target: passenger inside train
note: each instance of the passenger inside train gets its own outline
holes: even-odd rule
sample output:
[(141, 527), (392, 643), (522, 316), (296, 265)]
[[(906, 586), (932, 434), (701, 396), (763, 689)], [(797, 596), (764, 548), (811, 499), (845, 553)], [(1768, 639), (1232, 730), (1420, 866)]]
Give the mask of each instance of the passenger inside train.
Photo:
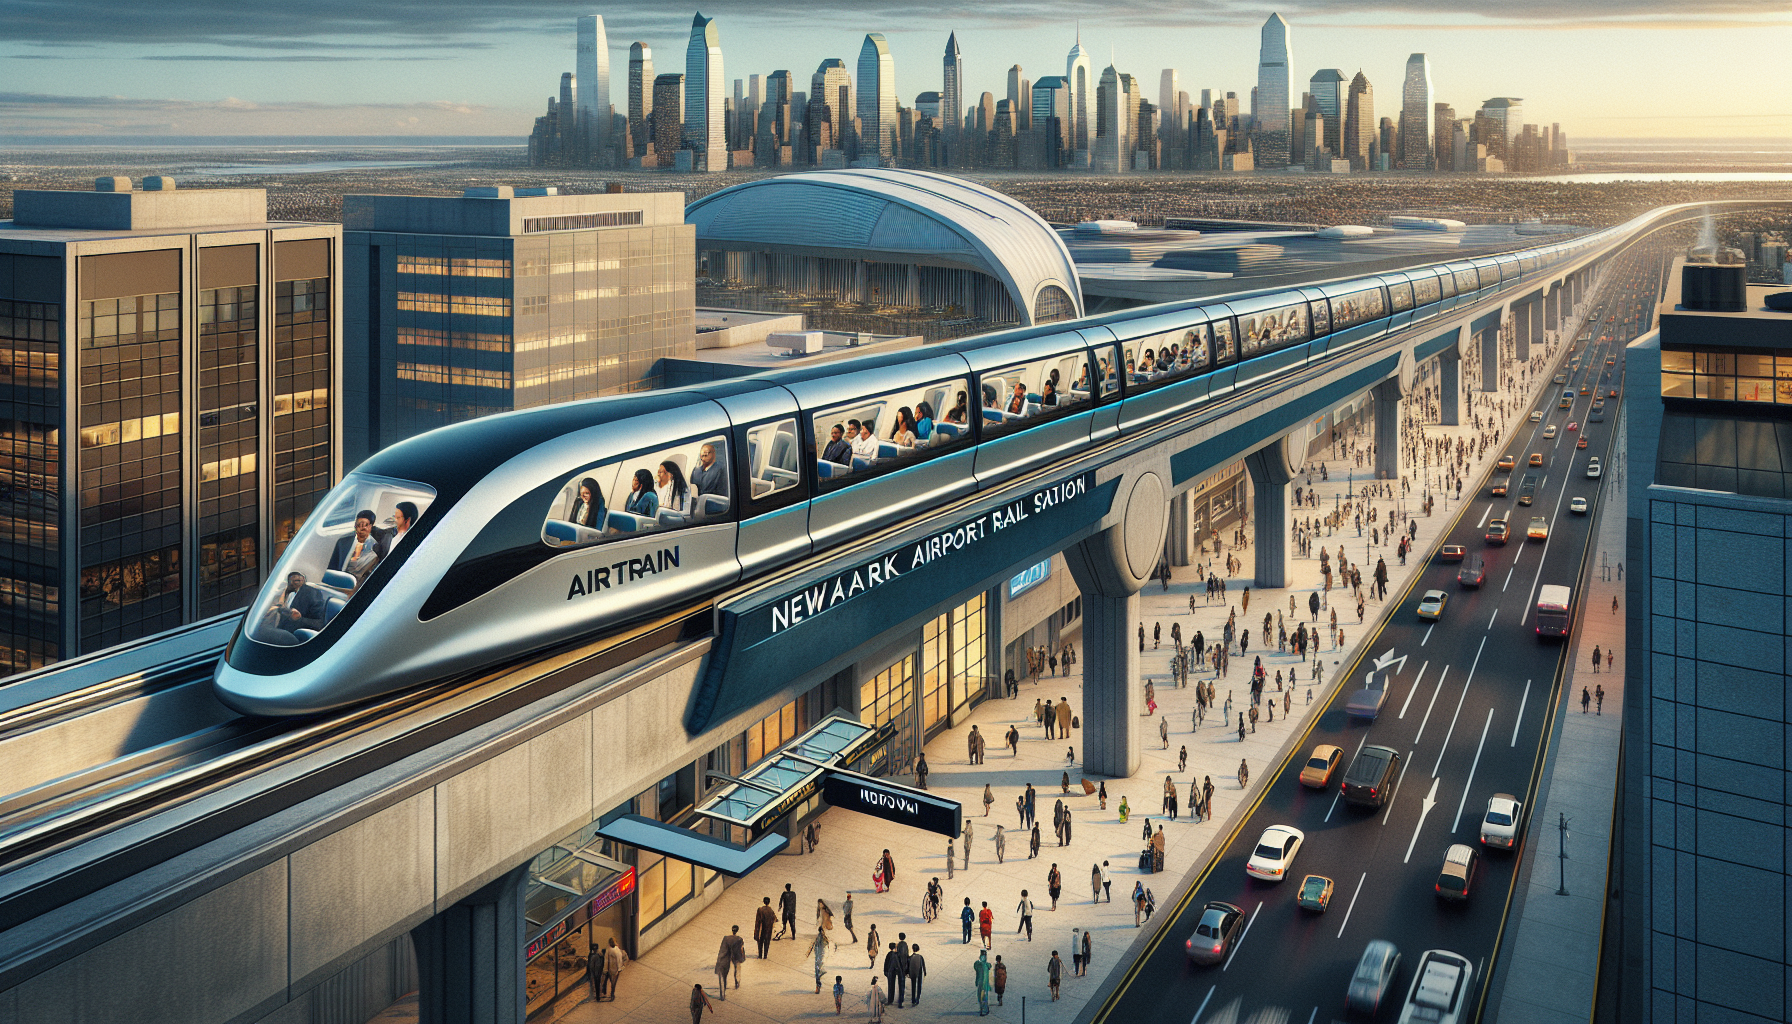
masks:
[(720, 436), (690, 439), (668, 447), (586, 469), (569, 479), (551, 504), (543, 526), (542, 541), (552, 548), (573, 548), (644, 533), (679, 528), (728, 515), (732, 507), (726, 459), (727, 441)]
[(262, 611), (245, 625), (251, 639), (279, 646), (302, 644), (318, 634), (357, 594), (382, 561), (392, 556), (434, 499), (435, 492), (424, 484), (349, 473), (334, 505), (316, 510), (284, 551), (256, 606)]
[[(824, 489), (833, 481), (938, 450), (970, 439), (968, 397), (971, 392), (969, 381), (958, 379), (909, 388), (816, 412), (812, 421), (816, 439), (815, 464)], [(1008, 383), (986, 376), (981, 392), (987, 403), (997, 403), (982, 410), (985, 417), (1007, 416), (1001, 395), (1010, 390)], [(841, 424), (846, 453), (834, 439), (834, 429)], [(935, 418), (935, 409), (950, 408), (943, 418)]]

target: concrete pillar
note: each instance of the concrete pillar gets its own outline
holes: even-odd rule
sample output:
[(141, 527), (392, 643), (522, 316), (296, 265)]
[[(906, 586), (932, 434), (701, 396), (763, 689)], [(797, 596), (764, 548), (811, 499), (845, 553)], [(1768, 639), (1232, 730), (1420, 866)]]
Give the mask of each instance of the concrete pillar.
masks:
[(422, 1024), (461, 1024), (475, 1021), (496, 1024), (523, 1024), (526, 1017), (526, 991), (524, 983), (524, 901), (528, 865), (524, 863), (411, 930), (419, 972), (419, 1019)]
[(1545, 302), (1545, 330), (1558, 330), (1560, 322), (1559, 312), (1560, 286), (1549, 288)]
[(1461, 354), (1454, 344), (1438, 355), (1439, 370), (1440, 420), (1442, 425), (1460, 425), (1460, 397), (1461, 387), (1460, 376)]
[(1401, 383), (1396, 376), (1383, 381), (1373, 389), (1375, 401), (1375, 471), (1377, 479), (1397, 479), (1399, 475)]
[(1185, 567), (1191, 564), (1191, 546), (1190, 499), (1188, 491), (1183, 491), (1170, 500), (1168, 514), (1169, 523), (1166, 536), (1165, 553), (1169, 566)]
[(1499, 390), (1500, 370), (1498, 348), (1498, 324), (1493, 324), (1483, 329), (1479, 336), (1481, 363), (1481, 388), (1485, 393)]
[(1288, 436), (1283, 437), (1247, 456), (1245, 462), (1255, 493), (1252, 542), (1255, 548), (1254, 585), (1260, 588), (1281, 588), (1289, 585), (1289, 490), (1294, 468), (1289, 465)]
[(1539, 299), (1527, 304), (1526, 308), (1529, 316), (1531, 335), (1540, 344), (1545, 341), (1544, 312), (1543, 302)]
[(1085, 774), (1118, 778), (1129, 777), (1139, 768), (1143, 697), (1139, 668), (1139, 591), (1146, 583), (1161, 554), (1168, 520), (1168, 495), (1162, 479), (1148, 470), (1123, 481), (1124, 509), (1120, 523), (1065, 550), (1064, 557), (1083, 598), (1083, 629), (1079, 663), (1083, 670), (1082, 763)]
[(1512, 308), (1512, 314), (1515, 328), (1516, 348), (1516, 359), (1521, 362), (1527, 361), (1530, 357), (1530, 346), (1532, 338), (1531, 329), (1532, 322), (1527, 305), (1519, 305)]

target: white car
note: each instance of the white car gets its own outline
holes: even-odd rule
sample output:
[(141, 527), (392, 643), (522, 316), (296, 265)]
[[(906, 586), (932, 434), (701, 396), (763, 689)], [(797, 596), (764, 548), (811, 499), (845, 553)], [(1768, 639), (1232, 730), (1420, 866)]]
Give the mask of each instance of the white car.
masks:
[(1543, 419), (1543, 413), (1540, 411), (1532, 411), (1530, 415), (1530, 422), (1534, 423), (1539, 422)]
[(1578, 514), (1587, 514), (1589, 507), (1586, 497), (1576, 497), (1571, 499), (1569, 508), (1571, 513)]
[(1246, 865), (1247, 875), (1268, 881), (1282, 881), (1291, 870), (1294, 859), (1304, 840), (1304, 833), (1290, 826), (1276, 825), (1266, 829)]
[(1586, 470), (1586, 477), (1590, 479), (1596, 479), (1601, 477), (1602, 469), (1600, 461), (1598, 457), (1592, 457), (1589, 461)]
[(1550, 424), (1545, 429), (1543, 433), (1543, 439), (1553, 439), (1557, 433), (1557, 428), (1555, 424)]
[(1422, 955), (1418, 963), (1408, 995), (1398, 1019), (1399, 1024), (1456, 1024), (1463, 1019), (1465, 1006), (1475, 969), (1468, 959), (1452, 952), (1441, 950), (1431, 950)]
[(1522, 805), (1515, 796), (1504, 793), (1497, 793), (1489, 799), (1481, 828), (1480, 840), (1484, 846), (1509, 850), (1515, 847), (1522, 813)]

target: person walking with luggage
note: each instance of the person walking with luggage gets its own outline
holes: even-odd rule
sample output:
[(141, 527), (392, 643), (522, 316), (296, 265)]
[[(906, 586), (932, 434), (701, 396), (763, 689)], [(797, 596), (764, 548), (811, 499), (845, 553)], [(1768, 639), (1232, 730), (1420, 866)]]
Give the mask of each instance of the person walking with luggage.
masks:
[(699, 983), (693, 986), (689, 1004), (693, 1024), (700, 1024), (704, 1011), (714, 1009), (706, 994)]

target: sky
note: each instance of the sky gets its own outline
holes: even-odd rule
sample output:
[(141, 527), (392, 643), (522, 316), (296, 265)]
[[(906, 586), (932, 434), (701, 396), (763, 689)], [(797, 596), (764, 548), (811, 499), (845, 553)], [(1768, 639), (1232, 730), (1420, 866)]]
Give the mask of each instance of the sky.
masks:
[[(1321, 67), (1364, 72), (1377, 90), (1377, 114), (1393, 114), (1406, 57), (1417, 50), (1430, 55), (1434, 96), (1467, 118), (1487, 97), (1521, 96), (1526, 122), (1559, 123), (1572, 138), (1792, 138), (1792, 0), (1299, 0), (1274, 6), (1224, 0), (982, 0), (707, 0), (700, 10), (717, 21), (728, 80), (788, 68), (802, 84), (824, 58), (840, 57), (852, 68), (866, 31), (883, 32), (890, 42), (901, 103), (939, 87), (946, 34), (955, 30), (965, 59), (967, 104), (984, 91), (1005, 97), (1007, 69), (1018, 62), (1029, 79), (1063, 73), (1065, 56), (1079, 30), (1098, 71), (1109, 62), (1142, 82), (1144, 97), (1156, 103), (1161, 70), (1175, 67), (1184, 90), (1236, 91), (1247, 108), (1262, 20), (1276, 10), (1291, 24), (1294, 80), (1302, 84)], [(654, 48), (656, 72), (681, 71), (692, 10), (638, 2), (608, 7), (548, 0), (163, 0), (9, 0), (0, 6), (0, 135), (525, 135), (575, 61), (575, 21), (580, 14), (603, 14), (610, 42), (612, 103), (625, 109), (628, 44), (639, 39)]]

